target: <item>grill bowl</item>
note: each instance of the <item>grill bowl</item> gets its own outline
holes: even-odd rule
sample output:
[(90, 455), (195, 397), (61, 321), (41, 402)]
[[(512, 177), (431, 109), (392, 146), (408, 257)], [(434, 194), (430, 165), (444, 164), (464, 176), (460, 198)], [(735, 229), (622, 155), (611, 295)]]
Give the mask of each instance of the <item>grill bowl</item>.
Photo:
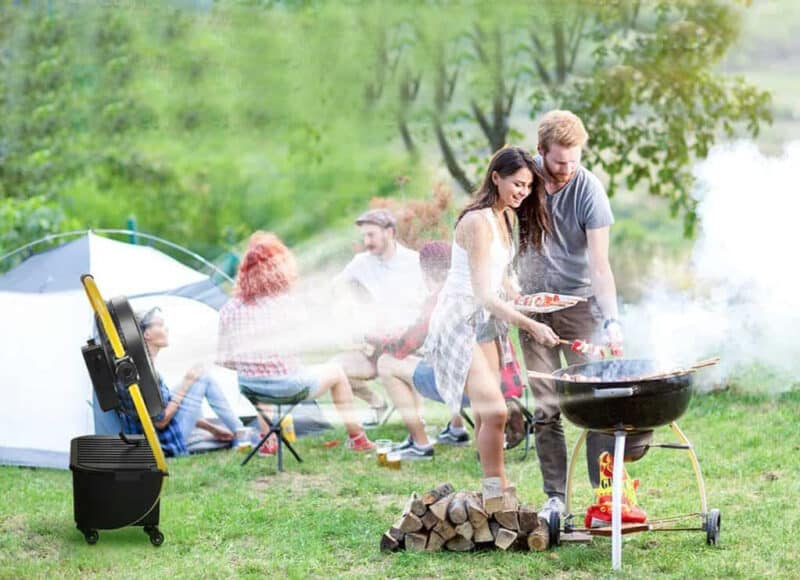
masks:
[[(620, 379), (627, 376), (639, 376), (656, 372), (664, 367), (651, 360), (641, 359), (615, 359), (573, 365), (553, 373), (562, 413), (566, 418), (577, 426), (596, 431), (612, 432), (621, 428), (627, 431), (647, 431), (676, 421), (685, 411), (691, 398), (692, 374), (688, 372), (666, 378), (638, 380)], [(579, 382), (560, 379), (564, 373), (577, 374), (599, 378), (600, 382)]]

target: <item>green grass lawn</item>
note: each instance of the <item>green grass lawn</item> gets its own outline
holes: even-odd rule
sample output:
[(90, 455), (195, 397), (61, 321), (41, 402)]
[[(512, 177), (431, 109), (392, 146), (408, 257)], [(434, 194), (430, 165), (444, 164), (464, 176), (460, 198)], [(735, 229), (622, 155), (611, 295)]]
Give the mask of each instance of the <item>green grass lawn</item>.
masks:
[[(337, 432), (297, 442), (305, 460), (302, 466), (287, 458), (287, 471), (277, 476), (275, 459), (255, 459), (244, 468), (239, 467), (240, 455), (230, 451), (169, 461), (170, 474), (162, 499), (161, 528), (167, 539), (162, 547), (154, 548), (139, 527), (101, 532), (99, 544), (89, 547), (73, 523), (71, 477), (69, 471), (0, 467), (0, 577), (174, 576), (209, 577), (280, 575), (290, 577), (453, 577), (512, 578), (530, 576), (587, 577), (610, 576), (610, 539), (596, 538), (591, 546), (563, 546), (547, 552), (409, 553), (381, 554), (378, 549), (379, 537), (399, 515), (407, 495), (450, 480), (458, 489), (478, 489), (481, 475), (473, 447), (438, 449), (434, 462), (404, 464), (401, 472), (377, 468), (373, 455), (356, 455), (340, 447), (324, 448), (323, 442), (343, 433)], [(722, 510), (722, 533), (720, 546), (706, 546), (704, 532), (641, 533), (625, 537), (622, 575), (634, 577), (796, 577), (800, 565), (796, 540), (800, 519), (800, 436), (796, 427), (800, 411), (800, 391), (778, 396), (721, 393), (695, 396), (680, 425), (697, 449), (707, 485), (709, 504)], [(699, 502), (690, 464), (684, 451), (653, 449), (643, 460), (627, 466), (631, 476), (642, 479), (638, 498), (652, 518), (697, 511)], [(542, 502), (540, 473), (534, 456), (519, 462), (519, 449), (507, 456), (509, 473), (523, 503)], [(371, 434), (400, 440), (404, 434), (398, 419)], [(580, 506), (590, 503), (591, 493), (581, 469), (577, 490)], [(669, 429), (659, 429), (656, 440), (673, 442)], [(577, 431), (570, 427), (567, 438), (574, 442)], [(431, 414), (429, 423), (444, 417)]]

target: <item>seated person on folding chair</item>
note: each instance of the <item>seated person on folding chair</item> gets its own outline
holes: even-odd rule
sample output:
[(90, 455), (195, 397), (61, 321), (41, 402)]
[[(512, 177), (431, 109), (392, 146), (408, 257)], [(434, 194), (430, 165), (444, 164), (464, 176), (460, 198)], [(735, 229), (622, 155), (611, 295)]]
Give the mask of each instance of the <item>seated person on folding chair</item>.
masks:
[[(399, 335), (391, 335), (380, 337), (368, 336), (367, 341), (376, 350), (378, 371), (387, 393), (400, 413), (409, 431), (406, 441), (395, 448), (406, 459), (431, 459), (435, 453), (426, 435), (422, 418), (422, 396), (435, 401), (443, 402), (436, 388), (433, 370), (427, 362), (414, 354), (422, 345), (427, 335), (431, 315), (450, 266), (451, 245), (443, 241), (427, 242), (420, 250), (419, 261), (425, 283), (429, 291), (422, 313), (416, 323)], [(463, 426), (463, 420), (459, 414), (454, 414), (446, 427), (437, 437), (437, 443), (461, 445), (468, 443), (469, 437)]]
[[(163, 450), (167, 456), (188, 455), (187, 442), (193, 430), (199, 428), (210, 432), (214, 439), (223, 442), (232, 442), (236, 433), (241, 436), (246, 432), (244, 426), (229, 404), (219, 386), (211, 376), (203, 370), (202, 365), (196, 365), (187, 372), (178, 388), (171, 393), (160, 374), (159, 383), (162, 398), (166, 405), (164, 411), (153, 420)], [(169, 333), (160, 309), (156, 307), (135, 316), (141, 329), (151, 359), (154, 364), (160, 351), (169, 345)], [(142, 426), (136, 413), (130, 396), (126, 389), (121, 395), (121, 408), (120, 419), (124, 434), (143, 434)], [(226, 427), (219, 426), (202, 418), (202, 403), (205, 398)]]
[(307, 328), (312, 321), (304, 320), (303, 306), (293, 298), (290, 291), (297, 279), (297, 268), (293, 254), (274, 233), (256, 232), (251, 238), (249, 246), (241, 262), (232, 298), (221, 308), (219, 320), (218, 364), (237, 371), (241, 386), (252, 392), (269, 397), (290, 397), (308, 389), (308, 399), (315, 399), (330, 391), (333, 402), (348, 432), (347, 447), (355, 451), (371, 450), (374, 446), (353, 416), (353, 392), (341, 366), (333, 363), (310, 366), (303, 365), (296, 353), (305, 345), (298, 343), (298, 329)]
[[(397, 240), (396, 219), (388, 209), (371, 209), (358, 217), (355, 223), (361, 231), (365, 251), (358, 253), (334, 280), (334, 291), (338, 297), (348, 297), (360, 306), (356, 316), (363, 321), (370, 319), (369, 325), (373, 332), (398, 333), (417, 316), (425, 293), (417, 252), (406, 247)], [(369, 425), (379, 424), (386, 415), (389, 404), (367, 383), (378, 376), (377, 354), (371, 356), (361, 351), (350, 351), (336, 356), (336, 361), (342, 365), (353, 388), (355, 396), (364, 400), (372, 410), (371, 416), (364, 424)]]

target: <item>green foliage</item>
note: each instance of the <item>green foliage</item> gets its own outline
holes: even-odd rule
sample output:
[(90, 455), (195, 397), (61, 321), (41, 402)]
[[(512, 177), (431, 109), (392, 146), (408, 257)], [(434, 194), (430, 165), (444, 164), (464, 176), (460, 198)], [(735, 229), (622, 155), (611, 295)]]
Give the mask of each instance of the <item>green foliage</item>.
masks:
[(411, 178), (402, 191), (417, 198), (430, 190), (424, 170), (391, 144), (395, 134), (381, 118), (364, 110), (361, 85), (357, 81), (366, 50), (358, 37), (340, 37), (339, 31), (355, 28), (359, 11), (314, 3), (222, 3), (180, 8), (166, 3), (108, 5), (77, 2), (46, 7), (36, 3), (4, 8), (0, 22), (2, 115), (0, 122), (0, 205), (12, 198), (40, 195), (83, 227), (121, 227), (129, 215), (135, 215), (139, 228), (181, 243), (205, 255), (215, 255), (227, 248), (231, 237), (242, 239), (258, 228), (274, 230), (292, 244), (363, 209), (371, 198), (400, 194), (397, 176)]
[(614, 14), (605, 26), (594, 29), (596, 47), (590, 76), (564, 88), (559, 97), (582, 117), (590, 129), (592, 140), (588, 158), (589, 165), (604, 170), (609, 177), (609, 191), (612, 195), (621, 180), (629, 190), (643, 183), (651, 194), (668, 197), (672, 216), (683, 213), (686, 236), (692, 236), (696, 218), (696, 201), (691, 195), (693, 161), (705, 158), (721, 131), (728, 138), (736, 136), (736, 124), (744, 125), (750, 135), (757, 136), (761, 122), (771, 121), (769, 94), (747, 84), (742, 78), (729, 78), (714, 73), (710, 67), (718, 62), (738, 35), (738, 24), (729, 5), (723, 2), (671, 2), (658, 3), (651, 21), (620, 23)]
[[(438, 149), (450, 174), (468, 191), (476, 181), (488, 155), (508, 141), (528, 141), (529, 118), (552, 106), (570, 107), (584, 116), (593, 138), (587, 164), (608, 173), (611, 189), (641, 185), (671, 201), (673, 212), (684, 214), (688, 232), (694, 223), (694, 205), (688, 194), (691, 161), (703, 156), (720, 131), (731, 135), (742, 124), (754, 135), (767, 117), (768, 96), (740, 80), (721, 77), (713, 68), (738, 35), (736, 3), (717, 0), (710, 2), (512, 2), (498, 7), (471, 3), (352, 3), (231, 0), (193, 3), (6, 2), (0, 10), (0, 203), (37, 196), (65, 216), (51, 227), (121, 227), (130, 214), (145, 231), (171, 239), (209, 256), (225, 251), (230, 237), (241, 239), (257, 228), (272, 229), (292, 244), (313, 237), (323, 226), (343, 224), (375, 197), (426, 198), (432, 189), (430, 153)], [(36, 232), (19, 228), (3, 240), (27, 241)], [(401, 188), (400, 175), (411, 179)]]
[(9, 199), (0, 204), (0, 249), (10, 251), (30, 241), (62, 231), (68, 231), (77, 227), (76, 220), (67, 218), (62, 208), (48, 201), (42, 196), (35, 196), (25, 199)]
[[(416, 151), (415, 136), (429, 141), (432, 133), (453, 178), (468, 192), (473, 189), (486, 157), (509, 141), (522, 139), (520, 112), (534, 119), (550, 108), (567, 108), (581, 115), (591, 135), (586, 165), (608, 174), (611, 195), (621, 183), (630, 190), (643, 183), (651, 194), (668, 198), (673, 215), (683, 214), (686, 234), (691, 236), (696, 218), (694, 201), (690, 196), (692, 162), (705, 156), (719, 134), (732, 137), (740, 127), (754, 137), (763, 123), (771, 121), (769, 95), (738, 78), (726, 78), (714, 69), (739, 34), (739, 2), (683, 0), (592, 2), (576, 1), (511, 3), (500, 10), (453, 3), (435, 9), (436, 15), (418, 9), (412, 18), (400, 13), (377, 22), (374, 66), (381, 74), (369, 82), (370, 95), (387, 94), (388, 109), (397, 108), (401, 136), (408, 150)], [(391, 85), (380, 92), (373, 87)]]

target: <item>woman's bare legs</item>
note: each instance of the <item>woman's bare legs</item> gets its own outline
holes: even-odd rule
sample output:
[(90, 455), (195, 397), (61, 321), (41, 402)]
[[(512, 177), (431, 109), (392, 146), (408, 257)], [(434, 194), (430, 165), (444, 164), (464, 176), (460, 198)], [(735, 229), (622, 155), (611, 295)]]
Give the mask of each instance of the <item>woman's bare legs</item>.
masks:
[(499, 359), (495, 342), (476, 344), (466, 384), (466, 390), (475, 414), (475, 426), (476, 440), (484, 477), (500, 477), (503, 488), (507, 487), (504, 459), (504, 431), (507, 414), (507, 408), (500, 387)]
[(334, 405), (342, 419), (349, 436), (355, 436), (363, 431), (362, 427), (356, 422), (353, 411), (353, 391), (345, 373), (340, 364), (331, 362), (310, 367), (309, 371), (320, 381), (320, 388), (312, 397), (317, 398), (330, 390)]

